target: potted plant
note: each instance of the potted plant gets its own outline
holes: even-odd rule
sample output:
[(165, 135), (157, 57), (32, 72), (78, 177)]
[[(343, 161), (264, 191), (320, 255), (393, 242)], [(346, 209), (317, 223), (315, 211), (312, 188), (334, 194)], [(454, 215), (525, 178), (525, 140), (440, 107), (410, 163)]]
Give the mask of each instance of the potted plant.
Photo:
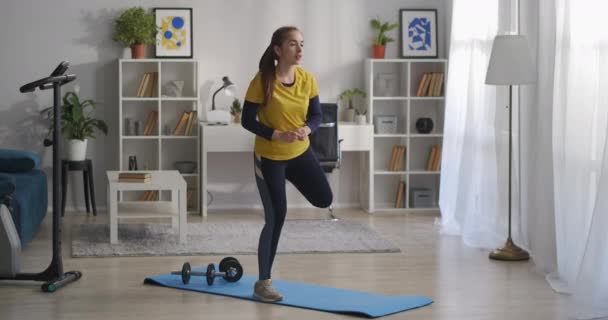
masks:
[(375, 18), (370, 21), (371, 26), (378, 34), (374, 37), (373, 52), (373, 58), (379, 59), (383, 59), (385, 55), (386, 44), (395, 40), (385, 34), (388, 32), (398, 27), (398, 24), (391, 24), (387, 22), (382, 23), (379, 18)]
[[(77, 93), (73, 91), (65, 93), (63, 100), (63, 104), (61, 107), (61, 117), (60, 121), (61, 127), (61, 132), (67, 140), (67, 159), (75, 161), (85, 160), (86, 154), (87, 138), (95, 138), (94, 132), (96, 129), (102, 131), (106, 136), (108, 132), (107, 124), (102, 120), (95, 119), (91, 115), (91, 111), (96, 107), (96, 103), (91, 100), (87, 100), (81, 101)], [(47, 137), (53, 134), (53, 119), (54, 115), (53, 108), (49, 107), (41, 111), (42, 117), (51, 120)]]
[(367, 110), (362, 110), (356, 109), (355, 112), (356, 112), (355, 119), (355, 123), (359, 125), (363, 125), (367, 123), (367, 119), (366, 116)]
[(154, 15), (140, 7), (134, 7), (127, 9), (120, 15), (116, 21), (113, 39), (121, 44), (125, 47), (131, 47), (132, 58), (137, 59), (145, 58), (145, 45), (154, 44), (156, 40), (156, 35), (158, 28), (156, 25)]
[(241, 102), (238, 100), (240, 99), (235, 98), (230, 108), (230, 113), (233, 117), (234, 124), (235, 123), (240, 123), (241, 121), (241, 117), (242, 109)]
[(345, 111), (345, 121), (350, 122), (354, 121), (355, 112), (354, 102), (353, 100), (357, 97), (365, 98), (366, 96), (365, 92), (357, 88), (348, 89), (339, 94), (339, 100), (342, 102), (346, 102), (348, 107)]

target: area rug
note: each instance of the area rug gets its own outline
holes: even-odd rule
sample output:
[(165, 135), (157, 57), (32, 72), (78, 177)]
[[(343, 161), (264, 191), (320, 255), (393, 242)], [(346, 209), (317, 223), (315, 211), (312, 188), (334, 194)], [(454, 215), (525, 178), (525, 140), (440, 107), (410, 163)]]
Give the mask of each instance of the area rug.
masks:
[[(82, 224), (73, 226), (72, 235), (72, 257), (134, 256), (219, 255), (236, 254), (256, 254), (259, 237), (263, 222), (248, 222), (209, 222), (188, 224), (187, 243), (181, 245), (178, 241), (177, 231), (172, 229), (170, 225), (156, 224), (119, 224), (118, 229), (118, 244), (109, 244), (109, 227), (104, 224)], [(277, 253), (361, 253), (384, 252), (399, 252), (400, 249), (368, 227), (351, 221), (293, 220), (285, 222)]]

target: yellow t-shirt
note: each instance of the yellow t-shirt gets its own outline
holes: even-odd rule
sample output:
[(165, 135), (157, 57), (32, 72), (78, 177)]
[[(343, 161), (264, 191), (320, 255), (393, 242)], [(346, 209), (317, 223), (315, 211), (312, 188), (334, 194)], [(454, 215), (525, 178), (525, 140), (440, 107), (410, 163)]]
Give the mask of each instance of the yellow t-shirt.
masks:
[[(294, 84), (290, 86), (286, 86), (279, 81), (275, 81), (272, 98), (269, 103), (259, 108), (257, 115), (259, 122), (273, 129), (281, 131), (291, 131), (305, 126), (309, 103), (310, 99), (318, 96), (318, 88), (316, 80), (312, 74), (299, 67), (296, 66)], [(291, 143), (280, 141), (271, 141), (256, 135), (254, 149), (255, 153), (263, 157), (274, 160), (286, 160), (294, 158), (305, 152), (310, 143), (308, 138), (302, 141), (297, 140)], [(246, 95), (244, 99), (253, 103), (261, 104), (264, 99), (263, 87), (260, 73), (258, 73), (250, 83)]]

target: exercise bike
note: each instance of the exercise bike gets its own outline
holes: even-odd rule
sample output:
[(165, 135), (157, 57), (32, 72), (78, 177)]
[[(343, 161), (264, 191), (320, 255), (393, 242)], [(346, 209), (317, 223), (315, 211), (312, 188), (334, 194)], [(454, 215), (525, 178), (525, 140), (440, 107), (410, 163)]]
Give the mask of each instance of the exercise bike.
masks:
[(79, 271), (72, 271), (64, 272), (61, 251), (61, 201), (60, 195), (61, 178), (60, 165), (61, 141), (59, 136), (60, 126), (61, 86), (76, 79), (76, 75), (72, 74), (64, 75), (70, 65), (67, 61), (62, 61), (48, 77), (23, 85), (20, 89), (21, 93), (32, 92), (37, 88), (41, 90), (53, 89), (54, 96), (53, 107), (54, 116), (52, 140), (44, 139), (44, 146), (52, 146), (53, 161), (52, 220), (52, 259), (48, 267), (40, 273), (19, 273), (21, 252), (20, 241), (11, 217), (6, 208), (10, 209), (10, 196), (0, 200), (0, 245), (7, 246), (0, 251), (8, 252), (8, 258), (0, 267), (0, 280), (27, 280), (44, 282), (40, 288), (45, 292), (53, 292), (62, 287), (81, 278), (83, 274)]

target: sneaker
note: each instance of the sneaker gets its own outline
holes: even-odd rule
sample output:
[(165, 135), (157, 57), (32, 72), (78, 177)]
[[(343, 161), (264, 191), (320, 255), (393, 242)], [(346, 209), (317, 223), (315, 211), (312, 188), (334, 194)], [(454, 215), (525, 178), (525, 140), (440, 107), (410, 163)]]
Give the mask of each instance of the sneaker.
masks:
[(262, 301), (271, 302), (282, 301), (283, 297), (272, 285), (272, 279), (267, 279), (265, 280), (260, 280), (255, 283), (254, 288), (254, 296)]

